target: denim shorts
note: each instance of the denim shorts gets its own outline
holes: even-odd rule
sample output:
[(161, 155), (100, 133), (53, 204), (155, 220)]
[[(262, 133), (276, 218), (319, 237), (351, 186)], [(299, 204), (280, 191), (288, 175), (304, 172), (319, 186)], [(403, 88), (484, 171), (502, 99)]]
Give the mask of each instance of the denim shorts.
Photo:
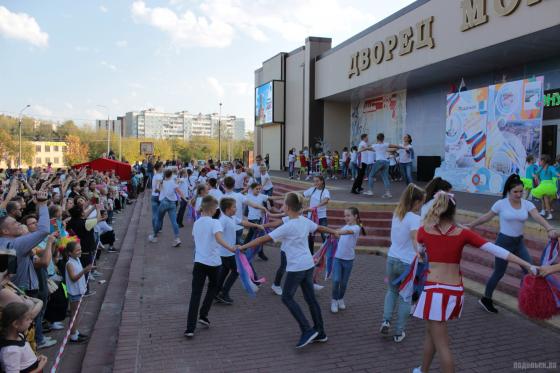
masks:
[(68, 294), (69, 298), (69, 301), (72, 302), (77, 302), (81, 300), (82, 296), (81, 294), (76, 295)]

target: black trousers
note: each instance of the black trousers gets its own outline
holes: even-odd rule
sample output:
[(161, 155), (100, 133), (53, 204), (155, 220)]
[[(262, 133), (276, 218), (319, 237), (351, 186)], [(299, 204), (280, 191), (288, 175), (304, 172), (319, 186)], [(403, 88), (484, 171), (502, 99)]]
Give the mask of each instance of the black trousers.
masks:
[(100, 235), (100, 241), (103, 245), (108, 244), (112, 247), (115, 241), (115, 235), (114, 231), (108, 231)]
[(177, 224), (180, 226), (184, 225), (183, 224), (184, 215), (187, 209), (187, 202), (181, 199), (179, 203), (179, 209), (177, 215)]
[(222, 264), (219, 275), (218, 284), (218, 292), (220, 292), (224, 295), (229, 296), (229, 292), (234, 283), (238, 277), (237, 267), (236, 263), (235, 256), (226, 256), (228, 257), (221, 256)]
[[(192, 287), (189, 308), (187, 322), (187, 331), (191, 332), (195, 330), (198, 317), (205, 318), (208, 314), (218, 290), (218, 277), (221, 266), (209, 266), (195, 261), (193, 269), (192, 282)], [(206, 280), (208, 277), (208, 288), (202, 305), (199, 312), (200, 301)]]
[(356, 192), (360, 191), (357, 189), (362, 189), (362, 185), (363, 181), (367, 168), (368, 165), (364, 163), (361, 163), (361, 166), (359, 170), (358, 169), (358, 174), (352, 186), (351, 192)]

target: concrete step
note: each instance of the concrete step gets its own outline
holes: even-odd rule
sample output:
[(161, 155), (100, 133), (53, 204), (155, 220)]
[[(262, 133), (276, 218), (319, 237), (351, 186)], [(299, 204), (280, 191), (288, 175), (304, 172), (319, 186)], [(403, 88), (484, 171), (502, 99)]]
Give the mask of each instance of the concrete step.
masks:
[[(478, 264), (493, 269), (495, 260), (494, 256), (480, 249), (468, 246), (463, 249), (462, 261), (463, 260), (474, 264)], [(514, 264), (509, 264), (505, 273), (511, 276), (520, 279), (525, 275), (518, 265)]]
[[(461, 261), (461, 271), (464, 276), (474, 281), (485, 284), (493, 272), (493, 269), (487, 266), (465, 260)], [(497, 289), (513, 296), (517, 296), (519, 291), (521, 279), (510, 275), (506, 273), (498, 284)]]

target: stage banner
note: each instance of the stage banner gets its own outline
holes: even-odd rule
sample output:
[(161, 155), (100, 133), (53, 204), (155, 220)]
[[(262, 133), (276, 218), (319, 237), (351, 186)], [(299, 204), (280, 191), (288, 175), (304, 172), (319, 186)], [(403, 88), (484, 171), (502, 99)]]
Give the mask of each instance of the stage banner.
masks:
[(524, 176), (526, 166), (525, 162), (527, 155), (531, 154), (538, 158), (540, 154), (543, 94), (543, 76), (535, 78), (505, 83), (483, 88), (451, 94), (447, 96), (447, 112), (445, 146), (445, 159), (441, 167), (437, 169), (435, 175), (448, 180), (452, 183), (455, 190), (477, 193), (499, 194), (507, 177), (514, 172)]

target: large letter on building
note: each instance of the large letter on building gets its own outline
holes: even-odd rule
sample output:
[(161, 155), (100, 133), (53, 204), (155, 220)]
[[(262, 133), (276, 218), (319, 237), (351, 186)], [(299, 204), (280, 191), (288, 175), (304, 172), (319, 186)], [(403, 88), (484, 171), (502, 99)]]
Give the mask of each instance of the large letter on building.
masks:
[(413, 48), (413, 44), (414, 42), (412, 38), (413, 36), (413, 31), (412, 27), (409, 27), (399, 32), (399, 42), (400, 46), (399, 53), (400, 56), (408, 54), (412, 52)]
[(348, 72), (348, 76), (349, 80), (354, 75), (359, 76), (360, 72), (358, 68), (358, 66), (359, 52), (355, 52), (351, 57), (351, 64), (350, 68)]
[(392, 52), (396, 49), (397, 45), (397, 38), (396, 34), (386, 38), (385, 40), (385, 44), (387, 48), (385, 56), (385, 61), (389, 61), (393, 59), (393, 54)]
[(541, 2), (541, 0), (527, 0), (527, 5), (531, 6), (536, 5), (536, 4)]
[(358, 66), (359, 72), (367, 70), (370, 66), (370, 61), (371, 63), (370, 56), (370, 50), (369, 48), (365, 48), (360, 51), (359, 55)]
[(380, 40), (373, 45), (372, 51), (373, 55), (373, 59), (376, 64), (380, 64), (382, 62), (384, 54), (384, 45)]
[(494, 0), (494, 8), (496, 13), (502, 16), (506, 16), (512, 13), (519, 5), (521, 1), (522, 0)]
[(488, 22), (488, 16), (486, 13), (486, 0), (462, 0), (461, 5), (462, 10), (463, 14), (463, 22), (461, 26), (461, 31), (466, 31), (470, 29), (478, 26), (487, 22)]
[(423, 20), (416, 25), (416, 49), (420, 49), (426, 47), (434, 48), (435, 46), (434, 40), (432, 36), (432, 24), (435, 17), (432, 16)]

